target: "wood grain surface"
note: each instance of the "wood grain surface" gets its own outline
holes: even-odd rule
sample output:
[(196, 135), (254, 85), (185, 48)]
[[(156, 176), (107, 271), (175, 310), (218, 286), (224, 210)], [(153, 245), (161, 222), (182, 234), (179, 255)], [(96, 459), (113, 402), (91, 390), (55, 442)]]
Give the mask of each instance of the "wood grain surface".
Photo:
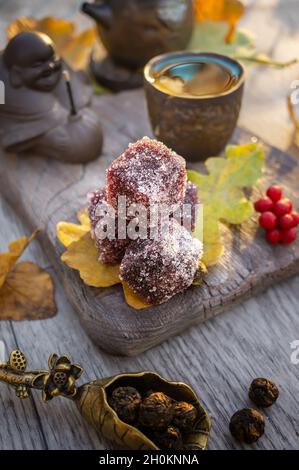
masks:
[[(154, 370), (173, 380), (183, 380), (192, 385), (211, 414), (212, 420), (212, 430), (209, 449), (238, 449), (242, 447), (231, 438), (228, 429), (229, 418), (234, 411), (248, 405), (247, 391), (250, 381), (257, 376), (267, 376), (273, 378), (280, 387), (280, 397), (276, 405), (265, 412), (266, 422), (266, 433), (258, 443), (245, 448), (268, 449), (299, 449), (299, 409), (297, 397), (299, 372), (299, 366), (291, 363), (291, 342), (299, 338), (298, 313), (298, 276), (276, 286), (236, 307), (232, 307), (229, 312), (184, 333), (177, 337), (134, 358), (113, 357), (97, 349), (81, 327), (77, 316), (66, 300), (61, 285), (44, 253), (36, 241), (25, 255), (27, 259), (35, 260), (51, 272), (55, 280), (59, 313), (54, 319), (22, 323), (0, 322), (0, 339), (4, 342), (7, 355), (11, 348), (18, 346), (25, 351), (31, 367), (45, 366), (49, 354), (54, 351), (60, 353), (67, 352), (87, 369), (82, 380), (111, 375), (121, 371)], [(2, 415), (0, 438), (0, 449), (101, 449), (107, 447), (83, 421), (71, 404), (61, 398), (45, 406), (37, 394), (27, 401), (20, 401), (5, 385), (1, 385), (0, 406)], [(292, 81), (299, 76), (299, 66), (287, 70), (277, 71), (262, 67), (250, 69), (240, 123), (282, 149), (290, 148), (293, 154), (292, 139), (293, 128), (288, 118), (284, 100)], [(299, 6), (297, 0), (253, 0), (248, 3), (248, 12), (242, 23), (257, 35), (259, 46), (278, 59), (298, 56), (299, 33), (297, 25)], [(55, 0), (50, 2), (43, 1), (1, 0), (0, 5), (0, 38), (4, 39), (4, 26), (8, 21), (21, 14), (56, 14), (59, 4), (59, 15), (85, 21), (77, 12), (78, 1), (66, 0), (62, 3)], [(9, 241), (30, 230), (2, 199), (0, 206), (0, 250), (5, 249)]]

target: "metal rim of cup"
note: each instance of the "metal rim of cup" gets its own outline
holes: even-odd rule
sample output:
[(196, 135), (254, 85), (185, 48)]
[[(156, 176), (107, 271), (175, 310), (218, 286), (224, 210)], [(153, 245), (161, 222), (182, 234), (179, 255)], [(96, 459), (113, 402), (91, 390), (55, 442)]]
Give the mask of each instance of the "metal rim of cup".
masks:
[(194, 96), (194, 97), (172, 95), (174, 99), (191, 100), (209, 100), (214, 99), (231, 94), (240, 88), (244, 84), (246, 76), (245, 68), (238, 60), (234, 59), (229, 56), (212, 52), (179, 51), (157, 55), (148, 61), (144, 68), (144, 80), (161, 93), (170, 96), (167, 92), (155, 87), (154, 82), (155, 78), (153, 75), (154, 68), (166, 59), (169, 58), (169, 65), (175, 59), (186, 58), (184, 62), (188, 63), (191, 60), (198, 59), (208, 56), (212, 58), (221, 59), (225, 62), (233, 64), (239, 69), (240, 73), (237, 83), (230, 88), (230, 89), (215, 95)]

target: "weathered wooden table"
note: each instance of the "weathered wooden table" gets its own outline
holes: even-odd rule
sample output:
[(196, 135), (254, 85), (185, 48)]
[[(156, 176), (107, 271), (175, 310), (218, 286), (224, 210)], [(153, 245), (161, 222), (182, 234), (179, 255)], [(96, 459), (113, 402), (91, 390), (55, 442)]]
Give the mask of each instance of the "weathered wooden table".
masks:
[[(298, 276), (240, 305), (228, 312), (165, 343), (135, 358), (122, 358), (110, 356), (96, 349), (81, 327), (77, 316), (66, 300), (61, 285), (36, 241), (26, 252), (26, 258), (35, 260), (50, 271), (56, 283), (56, 295), (59, 312), (54, 319), (29, 322), (0, 322), (0, 340), (4, 342), (7, 353), (17, 346), (25, 352), (32, 367), (45, 366), (50, 352), (68, 353), (86, 368), (85, 381), (95, 377), (108, 376), (121, 371), (152, 369), (174, 380), (182, 380), (190, 383), (199, 394), (211, 415), (213, 426), (209, 445), (209, 449), (237, 449), (242, 447), (231, 438), (228, 429), (228, 420), (235, 410), (249, 405), (247, 390), (252, 378), (259, 376), (272, 377), (280, 387), (281, 395), (276, 405), (265, 412), (266, 420), (266, 434), (254, 447), (258, 449), (299, 449), (299, 407), (297, 397), (298, 393), (299, 365), (292, 364), (290, 343), (299, 338)], [(27, 401), (19, 401), (5, 385), (1, 385), (0, 398), (1, 422), (0, 449), (102, 449), (107, 447), (84, 422), (71, 403), (60, 399), (44, 405), (37, 393)], [(240, 124), (262, 137), (273, 145), (296, 154), (296, 150), (292, 147), (293, 128), (288, 117), (285, 99), (292, 81), (299, 77), (299, 65), (286, 70), (279, 71), (262, 67), (250, 68)], [(299, 55), (299, 2), (295, 0), (247, 0), (248, 10), (242, 23), (257, 35), (258, 47), (278, 59), (287, 59)], [(74, 19), (83, 24), (89, 23), (78, 11), (79, 0), (54, 1), (36, 0), (0, 0), (0, 44), (4, 43), (6, 23), (19, 15), (52, 14)], [(11, 210), (5, 201), (0, 200), (0, 249), (4, 250), (10, 241), (28, 232), (21, 218)]]

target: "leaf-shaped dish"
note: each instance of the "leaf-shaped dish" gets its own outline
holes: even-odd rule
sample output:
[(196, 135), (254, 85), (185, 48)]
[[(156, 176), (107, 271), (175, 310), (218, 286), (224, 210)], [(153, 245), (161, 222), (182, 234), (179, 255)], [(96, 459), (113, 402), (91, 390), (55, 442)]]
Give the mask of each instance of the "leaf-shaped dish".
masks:
[(211, 426), (209, 415), (203, 406), (192, 388), (181, 382), (172, 382), (165, 379), (156, 373), (146, 371), (137, 373), (127, 373), (118, 375), (108, 378), (96, 380), (80, 387), (76, 403), (81, 413), (84, 417), (97, 431), (101, 435), (111, 442), (116, 449), (145, 450), (159, 450), (159, 447), (137, 428), (126, 423), (119, 419), (116, 413), (109, 404), (107, 398), (114, 388), (121, 386), (129, 386), (136, 387), (140, 393), (144, 393), (149, 390), (158, 390), (178, 401), (185, 401), (195, 406), (198, 411), (198, 418), (195, 426), (193, 430), (184, 440), (184, 450), (202, 450), (206, 448)]

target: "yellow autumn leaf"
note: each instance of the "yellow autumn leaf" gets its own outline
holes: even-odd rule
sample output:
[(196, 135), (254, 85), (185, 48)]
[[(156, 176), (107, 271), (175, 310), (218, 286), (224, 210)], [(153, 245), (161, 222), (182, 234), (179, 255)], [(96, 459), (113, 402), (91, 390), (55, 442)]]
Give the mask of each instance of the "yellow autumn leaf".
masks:
[(146, 308), (148, 308), (152, 305), (148, 305), (150, 304), (144, 302), (144, 301), (141, 297), (134, 293), (132, 289), (130, 288), (126, 282), (122, 282), (122, 283), (125, 299), (128, 305), (138, 310)]
[(224, 251), (224, 247), (221, 235), (221, 222), (225, 222), (231, 224), (241, 224), (250, 218), (253, 213), (253, 204), (245, 197), (244, 188), (252, 188), (262, 175), (264, 159), (264, 154), (259, 144), (250, 144), (238, 146), (229, 146), (226, 150), (226, 158), (222, 157), (209, 158), (205, 164), (209, 174), (202, 174), (192, 170), (188, 171), (188, 179), (198, 186), (199, 199), (203, 205), (203, 233), (204, 255), (202, 261), (206, 266), (215, 265)]
[(57, 223), (57, 236), (60, 242), (66, 247), (67, 247), (74, 242), (79, 240), (84, 235), (89, 232), (89, 229), (82, 225), (74, 224), (75, 223), (63, 222), (64, 221)]
[(194, 0), (194, 4), (196, 16), (197, 20), (202, 22), (207, 20), (216, 21), (220, 21), (224, 7), (225, 0)]
[(87, 286), (98, 287), (109, 287), (114, 285), (120, 283), (119, 274), (119, 265), (113, 265), (113, 266), (101, 263), (98, 259), (98, 251), (91, 237), (90, 232), (88, 232), (79, 239), (68, 246), (66, 251), (62, 254), (61, 259), (70, 267), (76, 270), (78, 270), (81, 278)]
[(48, 273), (33, 263), (29, 262), (18, 262), (18, 260), (28, 245), (34, 238), (39, 230), (37, 230), (29, 237), (23, 237), (9, 244), (8, 252), (4, 253), (0, 253), (0, 319), (5, 320), (9, 319), (14, 320), (33, 319), (44, 318), (52, 316), (56, 313), (56, 309), (54, 297), (54, 288), (51, 278)]
[(62, 221), (57, 224), (57, 237), (62, 244), (67, 247), (72, 243), (79, 240), (83, 236), (90, 231), (90, 221), (88, 216), (87, 209), (82, 209), (77, 213), (77, 217), (80, 223), (78, 224), (67, 222)]
[(87, 228), (88, 226), (89, 230), (91, 226), (87, 208), (83, 208), (77, 212), (77, 217), (81, 225)]
[(62, 19), (51, 17), (45, 17), (39, 20), (29, 17), (20, 17), (13, 21), (7, 28), (7, 36), (8, 40), (15, 36), (17, 34), (24, 31), (38, 31), (46, 34), (52, 39), (55, 44), (57, 52), (63, 58), (75, 69), (86, 69), (89, 62), (89, 56), (92, 49), (96, 42), (97, 37), (95, 27), (77, 33), (75, 23)]
[(201, 22), (206, 21), (214, 21), (219, 22), (224, 21), (228, 23), (229, 28), (226, 35), (225, 39), (227, 43), (231, 43), (233, 41), (236, 28), (238, 22), (245, 12), (245, 8), (243, 4), (240, 0), (194, 0), (195, 11), (197, 20)]

